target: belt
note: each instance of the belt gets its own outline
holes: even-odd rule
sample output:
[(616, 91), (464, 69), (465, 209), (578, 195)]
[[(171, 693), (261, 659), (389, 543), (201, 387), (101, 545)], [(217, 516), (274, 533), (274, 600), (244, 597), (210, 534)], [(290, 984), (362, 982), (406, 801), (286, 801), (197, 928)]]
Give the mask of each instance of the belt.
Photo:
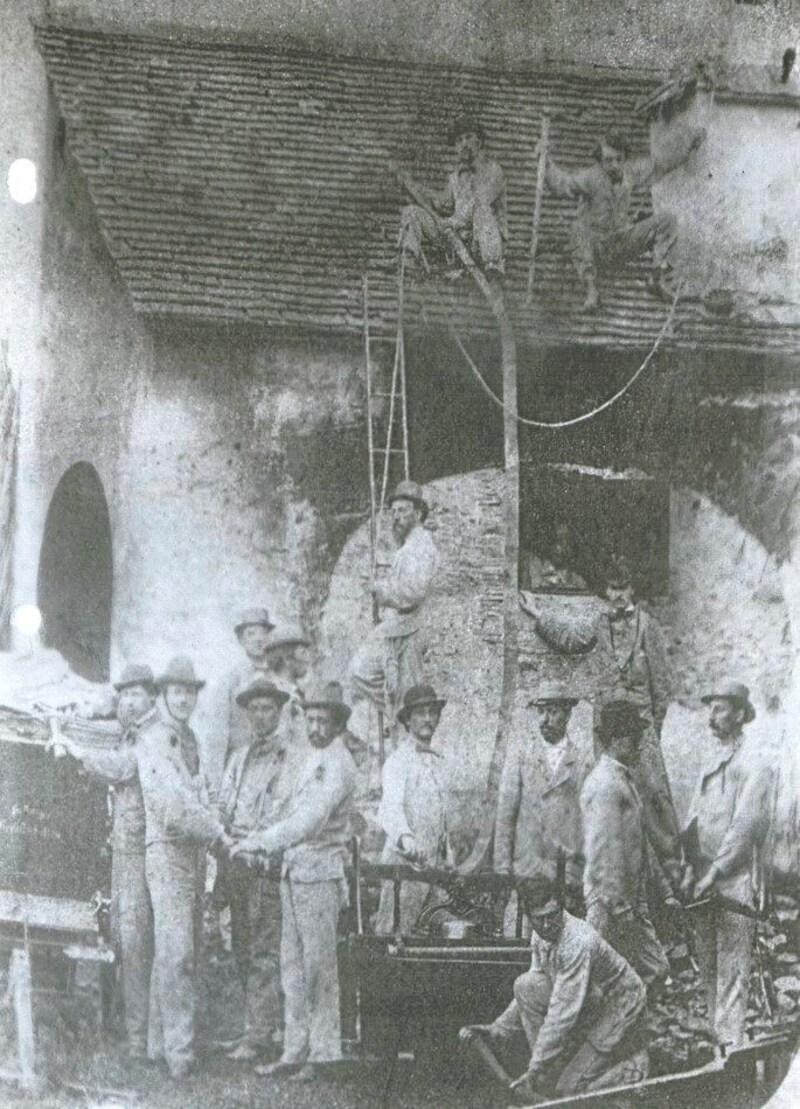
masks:
[(416, 607), (409, 607), (405, 608), (399, 608), (395, 610), (399, 615), (409, 615), (414, 613), (417, 611)]

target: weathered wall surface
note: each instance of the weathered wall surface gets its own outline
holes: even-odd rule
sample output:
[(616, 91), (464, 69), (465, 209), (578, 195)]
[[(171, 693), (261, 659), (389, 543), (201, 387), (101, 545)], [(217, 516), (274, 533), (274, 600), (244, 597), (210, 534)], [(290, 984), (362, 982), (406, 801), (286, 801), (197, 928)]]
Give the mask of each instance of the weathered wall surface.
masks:
[[(788, 691), (793, 655), (787, 608), (778, 571), (759, 542), (704, 496), (686, 488), (673, 490), (671, 501), (670, 601), (656, 607), (667, 633), (674, 686), (674, 700), (664, 728), (663, 744), (680, 811), (685, 809), (702, 759), (711, 747), (705, 713), (699, 702), (709, 680), (733, 672), (749, 683), (759, 715), (752, 731), (777, 748), (782, 742), (786, 719), (781, 711)], [(429, 673), (450, 701), (444, 713), (437, 743), (445, 758), (452, 792), (456, 834), (463, 844), (472, 829), (471, 796), (484, 785), (496, 729), (501, 670), (500, 613), (501, 524), (499, 471), (486, 470), (431, 482), (428, 487), (432, 508), (429, 525), (443, 559), (437, 585), (425, 615)], [(363, 583), (369, 567), (367, 532), (362, 527), (348, 542), (336, 566), (321, 628), (333, 670), (342, 673), (353, 650), (371, 624)], [(582, 743), (590, 743), (590, 698), (597, 678), (591, 656), (575, 660), (560, 659), (538, 639), (528, 618), (520, 611), (520, 679), (512, 743), (526, 732), (526, 705), (541, 679), (556, 677), (570, 682), (585, 698), (573, 717), (574, 733)], [(582, 609), (596, 605), (592, 598), (550, 598), (549, 604)], [(354, 714), (353, 728), (365, 727), (365, 715)]]
[(309, 0), (301, 6), (291, 0), (277, 0), (267, 6), (257, 0), (148, 0), (135, 4), (127, 0), (52, 0), (50, 11), (126, 22), (171, 24), (261, 36), (307, 48), (356, 53), (366, 50), (415, 60), (522, 68), (551, 60), (663, 70), (712, 53), (756, 62), (779, 61), (782, 51), (797, 39), (798, 15), (791, 0), (744, 4), (729, 0), (666, 0), (655, 5), (648, 0), (607, 0), (602, 5), (586, 0), (443, 0), (397, 0), (383, 5), (370, 0), (346, 0), (332, 5), (328, 0)]
[(732, 307), (763, 321), (789, 322), (800, 318), (800, 218), (797, 201), (797, 182), (800, 178), (800, 150), (796, 134), (800, 81), (795, 73), (786, 87), (775, 83), (775, 88), (795, 97), (779, 100), (774, 90), (771, 99), (758, 103), (748, 102), (747, 94), (726, 95), (700, 91), (686, 110), (652, 127), (652, 147), (656, 153), (674, 143), (680, 133), (699, 126), (706, 128), (707, 139), (686, 164), (662, 179), (653, 188), (654, 207), (673, 212), (678, 220), (679, 236), (674, 255), (675, 265), (686, 282), (685, 291), (698, 297), (718, 289), (732, 295)]

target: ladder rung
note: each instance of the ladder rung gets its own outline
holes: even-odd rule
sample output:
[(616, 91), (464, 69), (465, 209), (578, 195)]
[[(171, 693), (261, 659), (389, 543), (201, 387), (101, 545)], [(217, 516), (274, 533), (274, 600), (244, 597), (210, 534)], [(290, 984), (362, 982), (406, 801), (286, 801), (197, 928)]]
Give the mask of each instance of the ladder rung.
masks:
[(405, 455), (405, 450), (401, 448), (373, 448), (372, 453), (373, 455), (398, 454)]

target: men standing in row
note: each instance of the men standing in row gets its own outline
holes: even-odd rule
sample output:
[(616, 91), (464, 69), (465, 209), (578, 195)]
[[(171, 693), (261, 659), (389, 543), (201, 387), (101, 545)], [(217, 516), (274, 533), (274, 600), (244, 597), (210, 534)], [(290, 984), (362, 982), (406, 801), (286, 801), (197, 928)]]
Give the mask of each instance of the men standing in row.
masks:
[[(236, 1061), (253, 1061), (269, 1047), (281, 1024), (279, 972), (280, 926), (280, 902), (277, 875), (249, 869), (243, 860), (220, 860), (215, 893), (222, 890), (230, 907), (232, 948), (245, 995), (243, 1035), (228, 1057)], [(226, 831), (237, 840), (268, 827), (280, 818), (291, 791), (293, 774), (296, 770), (297, 752), (291, 750), (279, 728), (281, 710), (290, 697), (263, 676), (256, 677), (237, 694), (237, 705), (248, 713), (251, 742), (230, 754), (220, 790), (219, 809)]]
[[(381, 859), (386, 864), (412, 863), (432, 867), (441, 867), (451, 860), (447, 824), (447, 789), (440, 755), (431, 745), (446, 701), (438, 696), (430, 685), (419, 685), (407, 690), (398, 718), (410, 734), (385, 761), (382, 777), (382, 796), (377, 819), (387, 835)], [(414, 930), (421, 913), (433, 893), (426, 883), (403, 881), (400, 892), (400, 931), (406, 934)], [(376, 933), (394, 932), (394, 894), (392, 882), (384, 882), (375, 923)]]
[(596, 737), (600, 752), (598, 761), (586, 780), (581, 797), (585, 843), (584, 890), (588, 921), (634, 968), (648, 987), (665, 979), (669, 971), (668, 963), (650, 919), (647, 897), (647, 878), (649, 866), (649, 846), (643, 810), (633, 771), (645, 726), (636, 705), (621, 700), (602, 706)]
[(392, 531), (398, 547), (389, 575), (384, 581), (374, 583), (371, 590), (382, 613), (381, 621), (356, 652), (351, 663), (351, 678), (355, 694), (368, 698), (393, 721), (405, 691), (423, 680), (422, 648), (419, 637), (420, 611), (427, 597), (438, 564), (438, 554), (430, 534), (423, 525), (428, 515), (429, 507), (417, 482), (403, 481), (397, 487), (389, 500), (392, 516)]
[(660, 737), (670, 698), (670, 683), (662, 632), (656, 620), (635, 600), (631, 568), (625, 557), (616, 557), (608, 575), (604, 610), (592, 617), (575, 617), (540, 607), (532, 595), (523, 593), (522, 606), (534, 617), (537, 632), (547, 644), (559, 653), (572, 655), (593, 651), (597, 672), (597, 704), (625, 700), (634, 703), (647, 726), (641, 742), (638, 761), (633, 771), (645, 811), (648, 835), (660, 865), (671, 883), (676, 884), (679, 878), (680, 841), (678, 824), (661, 748)]
[[(728, 680), (714, 687), (703, 700), (709, 707), (710, 727), (719, 744), (702, 772), (687, 815), (686, 848), (687, 865), (682, 887), (687, 895), (700, 899), (717, 892), (735, 908), (736, 901), (749, 910), (757, 907), (758, 883), (761, 876), (761, 852), (768, 830), (771, 810), (772, 772), (762, 752), (744, 738), (744, 726), (756, 718), (746, 685)], [(755, 921), (718, 904), (696, 912), (695, 929), (696, 955), (708, 1000), (709, 1017), (715, 1039), (723, 1045), (739, 1045), (744, 1037)]]
[(499, 789), (494, 852), (494, 870), (502, 874), (511, 874), (518, 879), (541, 875), (556, 880), (559, 849), (566, 863), (565, 875), (567, 905), (576, 912), (582, 904), (582, 831), (579, 799), (582, 786), (591, 765), (590, 752), (579, 752), (568, 731), (571, 714), (578, 700), (564, 685), (553, 682), (543, 686), (529, 703), (534, 709), (534, 725), (531, 735), (507, 752)]
[(676, 240), (675, 219), (670, 213), (662, 213), (638, 220), (631, 213), (633, 190), (648, 186), (685, 162), (706, 137), (704, 129), (695, 129), (665, 159), (631, 158), (628, 137), (620, 131), (609, 132), (596, 143), (593, 165), (573, 172), (564, 171), (548, 158), (545, 183), (558, 196), (577, 199), (578, 207), (572, 234), (571, 252), (578, 275), (585, 283), (586, 295), (583, 307), (584, 312), (594, 311), (599, 304), (598, 272), (612, 271), (649, 248), (654, 248), (651, 288), (656, 294), (667, 295), (666, 285), (670, 274), (669, 254)]
[(318, 1066), (341, 1060), (341, 1039), (336, 937), (339, 914), (348, 899), (344, 874), (352, 801), (356, 786), (356, 769), (341, 737), (349, 716), (349, 708), (329, 698), (326, 687), (307, 689), (305, 699), (306, 727), (310, 750), (299, 772), (284, 817), (264, 831), (253, 833), (232, 849), (231, 856), (262, 864), (283, 851), (281, 887), (281, 979), (285, 1000), (285, 1025), (283, 1053), (280, 1062), (255, 1069), (262, 1075), (296, 1073), (300, 1080), (314, 1079)]
[(112, 750), (84, 747), (62, 735), (57, 743), (82, 765), (85, 771), (113, 786), (112, 871), (112, 926), (118, 938), (128, 1058), (144, 1060), (147, 1056), (150, 981), (153, 958), (153, 913), (145, 870), (145, 811), (138, 773), (136, 750), (140, 732), (159, 718), (155, 704), (157, 692), (151, 667), (132, 663), (114, 684), (117, 695), (117, 715), (122, 731), (118, 748)]
[(203, 761), (205, 773), (212, 791), (218, 789), (229, 754), (248, 744), (250, 738), (247, 714), (236, 701), (238, 692), (256, 678), (267, 676), (269, 669), (267, 658), (267, 646), (270, 632), (274, 626), (265, 607), (251, 607), (241, 613), (233, 630), (244, 654), (227, 673), (213, 691), (212, 704), (203, 745)]
[(511, 1086), (519, 1095), (531, 1100), (541, 1096), (556, 1097), (638, 1081), (647, 1077), (649, 1063), (646, 1048), (646, 993), (643, 983), (629, 965), (589, 924), (563, 911), (554, 885), (543, 878), (531, 878), (522, 883), (519, 894), (532, 925), (530, 970), (516, 979), (512, 1003), (492, 1024), (468, 1026), (460, 1031), (461, 1042), (469, 1042), (479, 1036), (500, 1047), (524, 1033), (531, 1052), (527, 1070)]
[(172, 1077), (179, 1079), (189, 1074), (195, 1065), (195, 976), (200, 924), (199, 902), (201, 877), (207, 848), (224, 850), (234, 844), (205, 797), (199, 774), (199, 762), (195, 737), (188, 723), (204, 682), (197, 679), (191, 661), (182, 655), (173, 659), (157, 683), (164, 700), (164, 714), (142, 729), (136, 750), (146, 821), (145, 873), (153, 905), (155, 950), (152, 980), (148, 1054), (151, 1059), (165, 1058)]

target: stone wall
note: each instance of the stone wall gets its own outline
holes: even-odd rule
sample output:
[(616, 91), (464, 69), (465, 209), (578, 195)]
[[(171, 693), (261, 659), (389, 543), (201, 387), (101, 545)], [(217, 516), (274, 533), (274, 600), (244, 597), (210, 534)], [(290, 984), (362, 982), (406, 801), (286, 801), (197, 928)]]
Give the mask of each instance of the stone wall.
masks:
[[(752, 732), (788, 754), (791, 738), (782, 739), (787, 725), (782, 711), (794, 654), (779, 573), (760, 543), (704, 496), (688, 488), (675, 488), (671, 496), (670, 596), (655, 609), (666, 630), (673, 676), (673, 700), (664, 729), (663, 744), (679, 810), (684, 811), (701, 762), (711, 743), (700, 698), (712, 679), (726, 673), (741, 675), (751, 687), (759, 716)], [(446, 762), (452, 794), (452, 816), (458, 842), (466, 845), (474, 831), (472, 798), (483, 789), (496, 732), (501, 670), (501, 544), (500, 473), (494, 469), (440, 479), (427, 485), (432, 506), (429, 527), (443, 557), (438, 581), (425, 615), (424, 632), (428, 645), (426, 665), (433, 681), (448, 699), (437, 741)], [(322, 622), (324, 650), (333, 673), (344, 674), (351, 654), (371, 625), (365, 587), (370, 556), (364, 527), (347, 542), (334, 572)], [(584, 699), (574, 713), (573, 730), (580, 744), (591, 743), (591, 711), (588, 703), (597, 679), (592, 656), (566, 661), (545, 647), (520, 609), (520, 681), (511, 743), (526, 733), (526, 704), (542, 679), (568, 679)], [(590, 596), (550, 599), (549, 604), (584, 610), (597, 605)], [(353, 728), (366, 728), (365, 713), (354, 714)]]

